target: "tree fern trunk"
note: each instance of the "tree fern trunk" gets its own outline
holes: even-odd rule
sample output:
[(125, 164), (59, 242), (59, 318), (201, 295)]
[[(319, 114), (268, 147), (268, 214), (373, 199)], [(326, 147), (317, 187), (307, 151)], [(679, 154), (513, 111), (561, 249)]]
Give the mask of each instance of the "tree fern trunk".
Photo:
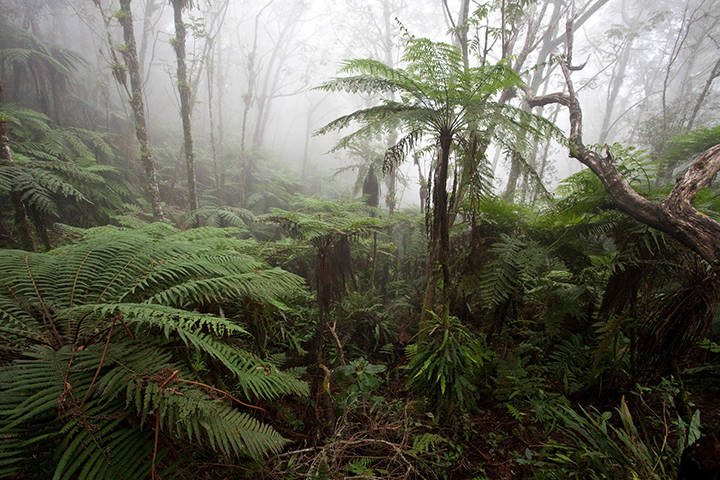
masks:
[(32, 231), (30, 223), (27, 218), (25, 207), (18, 192), (13, 191), (10, 195), (13, 212), (13, 220), (14, 226), (18, 234), (20, 241), (20, 245), (23, 250), (34, 252), (36, 251), (34, 240), (32, 236)]
[(436, 168), (435, 179), (432, 195), (433, 201), (432, 224), (429, 252), (428, 271), (428, 282), (423, 303), (423, 311), (421, 315), (421, 322), (427, 321), (435, 305), (435, 290), (438, 283), (442, 278), (441, 293), (443, 308), (442, 315), (448, 315), (450, 293), (450, 281), (448, 257), (449, 253), (449, 221), (447, 184), (449, 165), (450, 148), (452, 141), (452, 135), (450, 131), (443, 131), (440, 135), (440, 147), (439, 162)]

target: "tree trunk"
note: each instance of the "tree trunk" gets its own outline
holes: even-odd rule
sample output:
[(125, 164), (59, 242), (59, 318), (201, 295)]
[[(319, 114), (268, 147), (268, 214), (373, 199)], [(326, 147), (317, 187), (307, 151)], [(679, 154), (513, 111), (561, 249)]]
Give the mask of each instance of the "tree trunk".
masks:
[(421, 214), (425, 214), (425, 209), (427, 198), (427, 182), (423, 175), (419, 160), (421, 156), (417, 153), (413, 153), (413, 161), (417, 168), (419, 180), (418, 179), (419, 186), (420, 206), (420, 210)]
[[(146, 56), (150, 38), (152, 37), (151, 32), (154, 26), (152, 22), (152, 16), (154, 12), (156, 0), (146, 0), (144, 9), (144, 13), (142, 34), (138, 56), (139, 64), (141, 69), (144, 69)], [(145, 78), (148, 77), (149, 72), (145, 72)]]
[[(224, 204), (221, 182), (220, 181), (217, 154), (217, 148), (215, 132), (213, 105), (213, 84), (215, 69), (213, 55), (213, 45), (209, 49), (207, 68), (206, 72), (207, 76), (207, 81), (208, 109), (210, 142), (214, 171), (214, 175), (215, 185), (217, 192), (216, 194), (221, 204)], [(208, 42), (213, 42), (209, 38)]]
[(704, 86), (703, 90), (697, 100), (687, 124), (686, 130), (692, 130), (695, 120), (706, 97), (715, 78), (720, 77), (720, 59), (718, 59), (714, 66), (712, 71)]
[(185, 25), (182, 18), (182, 12), (184, 5), (184, 0), (172, 0), (176, 36), (171, 40), (177, 59), (177, 83), (181, 106), (181, 113), (183, 128), (183, 143), (185, 154), (188, 188), (188, 207), (191, 212), (198, 209), (198, 201), (196, 185), (195, 162), (195, 154), (193, 146), (191, 119), (191, 110), (192, 92), (187, 78), (186, 51), (185, 47), (186, 33)]
[(432, 224), (431, 235), (428, 256), (428, 283), (423, 304), (423, 311), (421, 315), (421, 322), (429, 320), (431, 311), (433, 311), (435, 304), (435, 290), (440, 279), (442, 279), (441, 291), (442, 305), (441, 315), (446, 317), (449, 313), (450, 283), (449, 264), (449, 219), (447, 185), (452, 135), (447, 129), (440, 133), (439, 141), (440, 143), (439, 162), (436, 169), (432, 195), (433, 199)]
[(130, 6), (131, 0), (120, 0), (120, 14), (117, 19), (123, 28), (123, 34), (125, 46), (121, 53), (130, 75), (132, 95), (131, 104), (134, 116), (136, 137), (140, 145), (140, 157), (145, 172), (147, 193), (152, 207), (154, 222), (162, 222), (164, 218), (152, 155), (148, 138), (145, 116), (145, 111), (141, 77), (133, 26), (133, 21)]
[(508, 180), (505, 191), (502, 196), (503, 199), (507, 201), (512, 202), (515, 195), (518, 180), (521, 174), (522, 166), (520, 162), (517, 158), (518, 153), (513, 153), (511, 156), (511, 166), (509, 174)]
[(634, 37), (630, 36), (624, 44), (617, 61), (617, 67), (613, 77), (606, 103), (604, 118), (598, 143), (602, 145), (606, 143), (608, 136), (609, 136), (613, 110), (621, 87), (624, 81), (626, 68), (628, 64), (631, 49), (634, 42)]

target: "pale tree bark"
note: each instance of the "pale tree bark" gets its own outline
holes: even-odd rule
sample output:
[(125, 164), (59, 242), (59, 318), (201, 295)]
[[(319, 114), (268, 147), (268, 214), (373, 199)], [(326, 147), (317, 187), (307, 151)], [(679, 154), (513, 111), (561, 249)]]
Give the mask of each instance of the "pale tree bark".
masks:
[(292, 58), (297, 53), (299, 44), (292, 41), (294, 33), (302, 21), (303, 11), (305, 7), (303, 3), (297, 3), (287, 15), (287, 23), (283, 26), (274, 42), (261, 82), (257, 87), (254, 102), (257, 107), (257, 115), (252, 143), (252, 149), (257, 152), (263, 147), (273, 100), (280, 97), (293, 95), (301, 92), (303, 87), (292, 93), (281, 93), (282, 86), (281, 81), (284, 77), (283, 72), (286, 68), (288, 59)]
[[(209, 129), (211, 152), (213, 162), (215, 186), (217, 191), (217, 195), (221, 202), (223, 202), (223, 196), (219, 173), (217, 154), (217, 144), (215, 134), (213, 103), (213, 83), (215, 70), (213, 56), (213, 46), (211, 45), (208, 57), (206, 73), (207, 75), (207, 89), (208, 107)], [(208, 42), (212, 42), (212, 40), (208, 38)]]
[(625, 73), (628, 65), (633, 44), (635, 40), (635, 33), (632, 29), (633, 25), (629, 25), (631, 29), (628, 33), (627, 37), (623, 43), (617, 58), (612, 78), (608, 88), (608, 93), (602, 127), (598, 143), (605, 144), (610, 133), (612, 117), (615, 105), (621, 88), (625, 79)]
[(195, 154), (193, 145), (191, 115), (192, 92), (187, 77), (186, 54), (186, 31), (182, 16), (182, 12), (187, 0), (172, 0), (172, 4), (174, 13), (175, 33), (172, 43), (177, 59), (177, 85), (180, 98), (181, 115), (183, 127), (183, 143), (185, 155), (188, 189), (188, 207), (191, 212), (198, 209), (198, 202), (195, 167)]
[(242, 96), (244, 105), (241, 124), (240, 143), (240, 167), (241, 173), (240, 186), (240, 205), (244, 206), (252, 188), (252, 160), (248, 153), (247, 142), (247, 128), (250, 112), (256, 102), (257, 98), (256, 93), (259, 75), (258, 44), (259, 23), (264, 11), (272, 5), (275, 0), (270, 0), (255, 14), (254, 25), (254, 32), (252, 48), (249, 52), (243, 52), (245, 70), (247, 85), (247, 90)]
[(422, 170), (419, 159), (420, 159), (420, 155), (417, 153), (413, 153), (413, 161), (418, 171), (419, 184), (420, 210), (421, 214), (425, 215), (425, 210), (428, 198), (428, 188), (427, 181), (424, 176)]
[(305, 137), (301, 170), (301, 178), (305, 181), (307, 173), (308, 165), (310, 158), (310, 140), (312, 136), (313, 118), (315, 112), (330, 96), (328, 93), (314, 103), (310, 97), (307, 97), (310, 104), (306, 114), (306, 124)]
[[(392, 28), (391, 24), (393, 11), (389, 0), (383, 0), (382, 4), (383, 10), (383, 27), (384, 33), (383, 37), (384, 61), (387, 66), (394, 67), (393, 48), (394, 44), (392, 36)], [(385, 201), (390, 215), (394, 214), (397, 203), (397, 167), (393, 166), (388, 172), (385, 179), (387, 190)], [(386, 144), (388, 148), (396, 143), (398, 134), (396, 129), (393, 128), (389, 133)], [(391, 101), (395, 100), (394, 92), (390, 92), (389, 97)]]
[(468, 31), (467, 20), (468, 22), (469, 14), (470, 0), (461, 0), (460, 11), (458, 17), (457, 24), (453, 18), (447, 0), (443, 0), (443, 7), (449, 23), (451, 27), (454, 31), (453, 36), (453, 44), (461, 50), (464, 66), (469, 67)]
[[(141, 68), (144, 68), (145, 64), (145, 60), (150, 42), (151, 34), (158, 20), (153, 21), (153, 15), (157, 7), (156, 4), (156, 0), (146, 0), (144, 9), (144, 13), (142, 35), (140, 41), (140, 45), (138, 53), (138, 58)], [(148, 78), (149, 71), (145, 73), (145, 78)]]
[(134, 116), (136, 137), (140, 145), (140, 157), (145, 173), (146, 189), (152, 209), (154, 222), (163, 222), (164, 214), (162, 209), (154, 164), (147, 131), (142, 81), (138, 59), (131, 9), (131, 0), (120, 0), (120, 12), (118, 20), (122, 27), (125, 45), (121, 50), (124, 61), (130, 75), (131, 91), (131, 105)]
[(224, 128), (223, 113), (225, 86), (224, 66), (222, 57), (223, 49), (221, 44), (217, 50), (216, 75), (217, 97), (217, 102), (218, 142), (218, 146), (222, 149), (224, 142)]
[[(530, 85), (530, 90), (535, 94), (543, 83), (547, 80), (554, 66), (549, 66), (550, 70), (546, 72), (545, 67), (548, 59), (554, 50), (566, 42), (565, 34), (558, 34), (561, 19), (569, 7), (566, 3), (558, 0), (549, 0), (542, 7), (537, 21), (533, 22), (532, 15), (529, 19), (524, 45), (513, 64), (515, 71), (521, 71), (528, 56), (539, 48), (538, 56), (535, 62), (536, 66)], [(509, 160), (511, 161), (509, 174), (503, 198), (510, 200), (514, 197), (517, 186), (517, 182), (521, 175), (523, 168), (522, 162), (514, 156)], [(597, 0), (592, 3), (588, 3), (583, 11), (579, 12), (573, 23), (573, 28), (578, 28), (588, 20), (610, 0)], [(542, 35), (538, 35), (540, 22), (547, 12), (549, 5), (553, 6), (546, 29)], [(507, 58), (512, 53), (508, 48), (504, 47), (504, 52)], [(513, 39), (513, 34), (508, 37)]]
[(539, 97), (528, 96), (527, 101), (533, 107), (557, 103), (568, 107), (570, 120), (570, 134), (568, 139), (570, 146), (570, 156), (578, 160), (596, 174), (611, 197), (615, 208), (642, 223), (667, 234), (695, 252), (711, 265), (716, 271), (720, 264), (720, 223), (700, 212), (691, 204), (699, 191), (710, 183), (714, 177), (720, 170), (720, 144), (712, 147), (699, 156), (677, 182), (667, 198), (661, 203), (652, 202), (633, 190), (629, 183), (617, 170), (615, 160), (608, 149), (604, 157), (584, 145), (582, 138), (582, 111), (575, 92), (571, 77), (571, 72), (580, 68), (572, 66), (572, 24), (568, 21), (568, 50), (565, 58), (557, 58), (563, 72), (568, 90), (567, 94), (556, 93)]
[(686, 127), (686, 130), (692, 130), (694, 123), (699, 112), (706, 98), (711, 86), (713, 82), (720, 74), (720, 57), (715, 64), (707, 80), (703, 89), (696, 102)]
[(513, 152), (510, 157), (511, 166), (505, 191), (502, 196), (503, 199), (507, 201), (512, 202), (515, 196), (517, 184), (519, 178), (522, 170), (522, 161), (518, 158), (520, 154), (517, 152)]
[(215, 132), (215, 118), (213, 105), (214, 99), (214, 84), (216, 72), (216, 64), (214, 58), (216, 46), (219, 52), (222, 48), (220, 42), (216, 43), (216, 40), (220, 33), (229, 4), (229, 0), (225, 0), (224, 4), (221, 4), (219, 13), (212, 15), (214, 18), (213, 27), (206, 35), (206, 42), (204, 48), (206, 60), (206, 74), (208, 102), (208, 107), (210, 143), (214, 169), (214, 176), (217, 195), (222, 203), (224, 197), (223, 190), (222, 172), (224, 172), (224, 165), (218, 166), (218, 147)]

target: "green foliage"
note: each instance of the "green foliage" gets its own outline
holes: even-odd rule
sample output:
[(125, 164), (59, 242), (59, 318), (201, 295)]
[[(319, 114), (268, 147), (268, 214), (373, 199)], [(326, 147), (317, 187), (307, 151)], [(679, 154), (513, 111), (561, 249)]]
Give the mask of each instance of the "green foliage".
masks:
[(336, 78), (317, 87), (322, 90), (372, 94), (394, 93), (400, 96), (401, 101), (383, 100), (381, 104), (340, 117), (316, 132), (320, 134), (345, 128), (356, 122), (363, 124), (361, 128), (341, 140), (334, 149), (349, 147), (364, 138), (377, 138), (395, 129), (403, 129), (399, 142), (385, 153), (385, 168), (390, 168), (391, 164), (399, 162), (423, 135), (430, 135), (437, 143), (442, 131), (447, 133), (467, 152), (469, 140), (463, 136), (470, 125), (479, 131), (486, 127), (498, 144), (516, 149), (522, 148), (518, 127), (537, 133), (541, 132), (559, 136), (559, 132), (550, 122), (509, 105), (488, 101), (492, 97), (507, 88), (517, 86), (523, 82), (506, 64), (466, 68), (458, 49), (447, 44), (423, 38), (408, 37), (402, 61), (409, 63), (407, 69), (393, 68), (375, 60), (365, 59), (349, 60), (343, 63), (339, 73), (356, 75)]
[[(107, 227), (89, 230), (77, 244), (42, 254), (0, 250), (0, 313), (1, 351), (7, 363), (0, 369), (0, 434), (7, 440), (0, 448), (5, 473), (32, 468), (23, 452), (34, 451), (42, 471), (57, 478), (128, 478), (146, 478), (149, 470), (166, 464), (163, 459), (177, 441), (191, 442), (228, 455), (258, 456), (279, 450), (286, 442), (278, 433), (231, 403), (275, 398), (287, 394), (307, 395), (308, 385), (237, 347), (245, 331), (235, 322), (220, 315), (197, 312), (210, 307), (249, 299), (272, 308), (301, 286), (300, 278), (276, 268), (271, 268), (241, 253), (243, 243), (231, 239), (224, 230), (206, 228), (183, 233), (159, 223), (136, 231)], [(206, 384), (183, 352), (196, 352), (226, 373), (232, 392)], [(40, 436), (33, 425), (44, 425)]]
[(47, 100), (53, 97), (55, 106), (61, 103), (59, 95), (67, 92), (74, 71), (79, 67), (87, 64), (87, 60), (77, 52), (60, 46), (44, 42), (27, 30), (13, 25), (8, 21), (9, 15), (4, 15), (0, 20), (0, 62), (6, 81), (5, 88), (13, 87), (11, 93), (14, 100), (21, 100), (26, 104), (38, 107), (47, 107)]
[(577, 334), (572, 334), (569, 339), (564, 340), (557, 345), (555, 349), (550, 355), (550, 360), (547, 365), (547, 369), (557, 379), (561, 380), (563, 385), (565, 395), (571, 395), (583, 389), (589, 382), (590, 371), (592, 355), (592, 347), (585, 345), (582, 336)]
[(183, 216), (181, 220), (184, 225), (198, 225), (216, 228), (225, 228), (232, 227), (238, 229), (243, 229), (249, 232), (248, 228), (256, 219), (255, 215), (245, 209), (225, 206), (223, 207), (201, 207), (200, 209), (190, 212)]
[(520, 296), (538, 284), (542, 271), (548, 267), (548, 250), (535, 241), (527, 239), (523, 236), (512, 236), (501, 234), (501, 241), (494, 244), (491, 248), (489, 253), (494, 257), (485, 267), (484, 277), (479, 287), (480, 297), (489, 310), (493, 312), (494, 322), (502, 322), (511, 303), (516, 301), (516, 297)]
[(63, 128), (55, 126), (49, 118), (41, 113), (14, 105), (4, 105), (0, 114), (6, 117), (9, 130), (8, 136), (13, 154), (14, 164), (0, 166), (0, 195), (7, 196), (12, 191), (17, 192), (34, 218), (58, 219), (65, 223), (79, 225), (94, 223), (112, 208), (119, 208), (122, 203), (122, 197), (128, 195), (129, 191), (118, 179), (119, 172), (115, 168), (100, 164), (98, 156), (109, 156), (114, 152), (106, 136), (91, 131), (67, 127)]
[(695, 159), (694, 157), (720, 142), (720, 126), (712, 128), (702, 128), (682, 134), (678, 135), (671, 139), (668, 146), (659, 156), (659, 163), (667, 169), (674, 169), (683, 170), (689, 166), (689, 162)]
[[(631, 413), (624, 396), (616, 410), (623, 426), (615, 426), (610, 421), (612, 416), (611, 412), (588, 411), (581, 408), (579, 413), (569, 407), (561, 408), (557, 414), (564, 424), (564, 429), (574, 441), (574, 446), (563, 449), (551, 459), (563, 466), (563, 470), (569, 474), (558, 478), (582, 478), (599, 479), (606, 478), (631, 479), (658, 479), (673, 478), (675, 465), (683, 448), (687, 445), (685, 435), (685, 426), (679, 423), (674, 424), (680, 431), (680, 445), (674, 449), (668, 441), (667, 434), (662, 440), (648, 435), (644, 428), (639, 428)], [(691, 429), (697, 431), (697, 422)], [(664, 425), (668, 430), (672, 425)]]
[(371, 393), (379, 388), (382, 382), (378, 375), (386, 371), (387, 367), (383, 365), (375, 365), (370, 363), (364, 359), (351, 360), (350, 363), (341, 367), (338, 371), (339, 376), (348, 379), (351, 383), (343, 390), (342, 397), (348, 397), (354, 394), (359, 394), (360, 397), (368, 397)]
[(433, 315), (429, 323), (421, 328), (419, 343), (408, 345), (406, 353), (410, 361), (407, 367), (408, 375), (406, 385), (419, 394), (427, 397), (432, 408), (438, 413), (449, 413), (456, 409), (467, 410), (475, 410), (477, 402), (476, 395), (478, 381), (484, 364), (491, 356), (488, 348), (454, 317), (450, 316), (443, 318)]

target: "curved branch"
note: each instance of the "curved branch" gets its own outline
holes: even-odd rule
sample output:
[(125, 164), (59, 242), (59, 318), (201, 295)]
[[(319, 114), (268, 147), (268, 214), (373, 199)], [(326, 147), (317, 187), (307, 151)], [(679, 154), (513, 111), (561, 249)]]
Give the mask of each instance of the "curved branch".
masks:
[(570, 76), (571, 69), (566, 60), (558, 59), (563, 72), (568, 89), (568, 95), (558, 93), (539, 97), (532, 97), (530, 92), (526, 91), (528, 104), (534, 107), (557, 103), (568, 107), (570, 119), (570, 156), (589, 168), (600, 180), (613, 201), (617, 209), (644, 224), (666, 233), (698, 254), (715, 268), (720, 267), (720, 223), (697, 210), (692, 203), (699, 190), (710, 184), (712, 179), (720, 170), (720, 145), (716, 145), (705, 152), (692, 164), (683, 177), (679, 179), (668, 197), (660, 204), (652, 202), (635, 191), (628, 182), (617, 170), (615, 161), (608, 148), (605, 157), (586, 147), (582, 140), (582, 111), (576, 96)]

